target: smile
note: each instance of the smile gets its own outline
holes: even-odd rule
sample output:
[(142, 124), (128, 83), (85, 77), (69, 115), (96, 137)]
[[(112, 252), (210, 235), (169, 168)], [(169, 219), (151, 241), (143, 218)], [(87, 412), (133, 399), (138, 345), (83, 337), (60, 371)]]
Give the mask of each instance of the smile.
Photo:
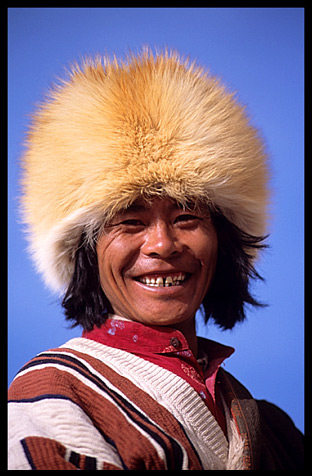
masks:
[(137, 280), (143, 284), (153, 287), (164, 287), (177, 286), (181, 285), (186, 278), (186, 275), (183, 273), (173, 275), (169, 275), (165, 277), (157, 276), (159, 277), (144, 276), (138, 277)]

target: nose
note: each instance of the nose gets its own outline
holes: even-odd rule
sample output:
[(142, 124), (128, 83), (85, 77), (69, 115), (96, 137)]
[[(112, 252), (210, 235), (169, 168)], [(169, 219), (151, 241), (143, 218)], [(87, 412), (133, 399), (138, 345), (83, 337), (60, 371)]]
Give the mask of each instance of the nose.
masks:
[(147, 256), (152, 257), (156, 257), (166, 259), (181, 253), (183, 246), (174, 232), (164, 221), (148, 229), (146, 235), (145, 241), (141, 249), (142, 252)]

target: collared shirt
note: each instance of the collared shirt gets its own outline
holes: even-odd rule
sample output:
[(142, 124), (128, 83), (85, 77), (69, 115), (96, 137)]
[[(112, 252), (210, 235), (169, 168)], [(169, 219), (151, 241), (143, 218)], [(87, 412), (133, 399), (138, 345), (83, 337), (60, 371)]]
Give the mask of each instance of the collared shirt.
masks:
[(129, 352), (173, 372), (188, 382), (200, 395), (226, 434), (225, 418), (216, 383), (218, 371), (222, 362), (234, 352), (233, 348), (218, 343), (207, 339), (198, 338), (199, 359), (196, 360), (183, 333), (176, 329), (164, 326), (148, 326), (138, 322), (130, 321), (110, 315), (106, 321), (100, 328), (95, 327), (90, 331), (84, 331), (82, 336), (100, 343)]

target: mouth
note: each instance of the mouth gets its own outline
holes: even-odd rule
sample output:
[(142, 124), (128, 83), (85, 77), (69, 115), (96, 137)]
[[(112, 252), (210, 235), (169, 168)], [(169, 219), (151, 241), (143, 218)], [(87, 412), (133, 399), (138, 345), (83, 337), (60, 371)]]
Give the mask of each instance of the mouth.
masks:
[(167, 276), (157, 274), (153, 275), (143, 275), (135, 278), (135, 280), (147, 286), (152, 287), (164, 287), (181, 286), (183, 282), (187, 279), (188, 275), (184, 273), (180, 272), (181, 273), (174, 273), (166, 275)]

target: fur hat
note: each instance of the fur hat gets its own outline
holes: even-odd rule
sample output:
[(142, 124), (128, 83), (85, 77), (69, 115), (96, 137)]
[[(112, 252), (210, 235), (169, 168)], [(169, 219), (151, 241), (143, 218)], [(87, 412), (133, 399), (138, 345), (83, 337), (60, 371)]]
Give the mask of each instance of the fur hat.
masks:
[(137, 56), (131, 55), (123, 62), (105, 57), (85, 60), (81, 66), (75, 65), (69, 74), (69, 78), (56, 85), (34, 114), (27, 140), (27, 148), (23, 157), (23, 184), (22, 207), (25, 221), (28, 227), (31, 251), (38, 269), (43, 275), (47, 284), (54, 290), (64, 291), (70, 282), (74, 268), (75, 253), (84, 231), (89, 236), (118, 211), (127, 207), (139, 197), (167, 196), (182, 203), (195, 200), (217, 208), (233, 223), (249, 234), (263, 235), (265, 230), (267, 195), (267, 162), (263, 144), (255, 128), (251, 126), (243, 108), (218, 80), (198, 67), (183, 60), (175, 53), (154, 54), (146, 51)]

